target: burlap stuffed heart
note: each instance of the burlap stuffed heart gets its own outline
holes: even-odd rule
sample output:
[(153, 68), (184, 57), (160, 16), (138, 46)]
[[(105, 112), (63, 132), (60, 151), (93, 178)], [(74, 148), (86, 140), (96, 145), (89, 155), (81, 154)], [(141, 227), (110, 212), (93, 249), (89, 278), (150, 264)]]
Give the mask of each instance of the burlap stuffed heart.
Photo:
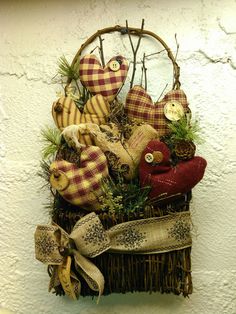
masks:
[[(62, 130), (70, 125), (90, 122), (97, 124), (105, 124), (110, 114), (110, 106), (107, 100), (101, 95), (95, 95), (87, 101), (84, 107), (83, 113), (80, 111), (74, 102), (69, 96), (60, 98), (55, 102), (53, 103), (52, 110), (52, 115), (55, 123), (58, 128)], [(86, 135), (81, 135), (79, 139), (80, 143), (87, 145), (92, 145), (93, 142), (90, 136), (85, 134)]]
[(155, 198), (161, 195), (169, 196), (181, 193), (186, 193), (190, 191), (203, 177), (207, 163), (206, 160), (201, 157), (195, 157), (188, 161), (182, 161), (172, 168), (170, 161), (170, 152), (167, 146), (163, 143), (159, 141), (154, 140), (149, 142), (142, 155), (139, 167), (140, 182), (142, 186), (151, 186), (151, 191), (149, 195), (150, 198)]
[(80, 61), (79, 71), (80, 79), (81, 83), (93, 94), (100, 94), (104, 96), (108, 101), (112, 101), (122, 86), (126, 78), (128, 71), (128, 62), (124, 57), (120, 56), (113, 57), (103, 69), (101, 64), (95, 55), (85, 55)]
[(102, 178), (108, 177), (108, 169), (106, 157), (99, 147), (93, 146), (83, 147), (82, 149), (79, 166), (73, 163), (68, 162), (64, 160), (58, 160), (53, 162), (50, 167), (51, 172), (50, 181), (52, 187), (56, 189), (64, 199), (73, 204), (87, 207), (92, 210), (99, 209), (98, 197), (102, 195), (101, 182)]
[(187, 99), (185, 93), (181, 90), (172, 90), (166, 94), (162, 100), (158, 102), (154, 103), (151, 98), (147, 93), (145, 89), (140, 86), (134, 86), (127, 95), (125, 109), (127, 114), (129, 118), (137, 121), (138, 122), (145, 122), (149, 124), (155, 128), (158, 132), (160, 136), (167, 134), (169, 131), (167, 124), (172, 120), (178, 120), (177, 116), (180, 118), (188, 111), (189, 111)]
[[(94, 138), (95, 143), (106, 155), (108, 159), (109, 164), (111, 168), (119, 166), (121, 170), (124, 170), (123, 174), (126, 179), (131, 179), (135, 176), (135, 172), (140, 160), (142, 152), (150, 140), (158, 138), (158, 132), (154, 128), (149, 125), (145, 124), (137, 127), (133, 130), (133, 134), (131, 136), (128, 140), (121, 140), (121, 137), (117, 127), (115, 124), (105, 125), (98, 126), (98, 125), (90, 123), (82, 124), (78, 126), (74, 126), (74, 134), (77, 127), (77, 134), (82, 133), (87, 133), (91, 134)], [(72, 136), (70, 139), (67, 135), (65, 138), (68, 141), (74, 140)], [(79, 144), (75, 142), (75, 146)], [(65, 128), (64, 132), (67, 133), (66, 130)]]

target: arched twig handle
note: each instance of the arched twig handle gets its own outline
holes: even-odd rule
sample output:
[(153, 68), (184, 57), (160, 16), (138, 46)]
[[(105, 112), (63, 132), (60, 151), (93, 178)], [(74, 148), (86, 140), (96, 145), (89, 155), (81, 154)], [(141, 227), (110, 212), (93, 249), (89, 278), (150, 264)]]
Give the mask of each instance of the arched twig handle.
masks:
[[(166, 51), (169, 58), (172, 62), (173, 66), (174, 80), (173, 85), (173, 89), (179, 89), (181, 84), (180, 83), (179, 79), (180, 75), (180, 68), (177, 63), (174, 57), (172, 52), (168, 46), (159, 36), (152, 32), (147, 30), (137, 28), (129, 27), (127, 28), (126, 26), (122, 27), (123, 26), (116, 25), (116, 26), (104, 28), (104, 29), (99, 30), (86, 40), (84, 44), (82, 44), (80, 48), (76, 54), (72, 62), (72, 65), (74, 65), (80, 57), (82, 53), (82, 51), (98, 37), (102, 35), (107, 33), (118, 32), (124, 35), (129, 33), (131, 35), (136, 35), (140, 36), (147, 35), (152, 37), (159, 41)], [(71, 79), (69, 79), (68, 78), (67, 85), (71, 83)]]

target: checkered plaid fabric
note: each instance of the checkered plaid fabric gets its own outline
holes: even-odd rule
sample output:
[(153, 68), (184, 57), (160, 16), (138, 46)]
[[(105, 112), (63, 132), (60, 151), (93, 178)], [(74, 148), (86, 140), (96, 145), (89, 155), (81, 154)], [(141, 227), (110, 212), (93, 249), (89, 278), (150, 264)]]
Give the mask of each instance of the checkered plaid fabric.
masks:
[[(53, 103), (52, 110), (52, 115), (55, 123), (58, 128), (62, 130), (69, 125), (85, 123), (105, 124), (110, 114), (110, 105), (108, 101), (101, 95), (95, 95), (87, 101), (84, 107), (83, 113), (79, 110), (73, 100), (69, 96), (65, 97), (62, 97)], [(80, 135), (79, 139), (80, 143), (87, 145), (92, 145), (93, 142), (90, 135), (83, 134), (85, 135)], [(59, 106), (60, 110), (57, 110)]]
[(71, 203), (75, 205), (89, 206), (93, 209), (96, 209), (98, 206), (98, 198), (102, 193), (101, 185), (100, 183), (102, 178), (106, 177), (108, 174), (108, 170), (106, 157), (99, 147), (92, 146), (82, 148), (82, 150), (79, 167), (75, 164), (62, 160), (55, 161), (51, 164), (50, 169), (51, 171), (56, 170), (60, 170), (66, 175), (69, 180), (69, 184), (67, 188), (62, 191), (58, 191), (64, 199)]
[[(104, 68), (103, 68), (95, 55), (85, 55), (80, 61), (80, 65), (79, 70), (80, 80), (85, 87), (93, 94), (100, 94), (104, 96), (108, 101), (112, 101), (124, 83), (127, 75), (128, 69), (128, 62), (124, 57), (120, 56), (113, 57)], [(112, 71), (109, 66), (110, 62), (115, 61), (113, 60), (119, 61), (120, 65), (120, 69), (117, 71)]]
[(162, 100), (154, 104), (151, 98), (147, 93), (143, 87), (139, 86), (134, 86), (127, 95), (125, 109), (127, 114), (129, 118), (135, 120), (139, 122), (144, 122), (149, 124), (155, 128), (158, 132), (160, 136), (167, 134), (169, 130), (167, 125), (170, 121), (165, 117), (164, 112), (164, 107), (167, 102), (172, 101), (177, 101), (182, 104), (185, 113), (189, 110), (188, 105), (187, 99), (185, 93), (181, 90), (172, 90), (166, 94)]

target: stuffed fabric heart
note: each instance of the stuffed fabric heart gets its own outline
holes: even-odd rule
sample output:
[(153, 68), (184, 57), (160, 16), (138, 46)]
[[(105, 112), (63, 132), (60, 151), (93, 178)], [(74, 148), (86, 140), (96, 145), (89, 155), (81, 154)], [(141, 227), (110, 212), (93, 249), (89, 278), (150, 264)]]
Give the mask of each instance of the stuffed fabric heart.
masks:
[(120, 56), (113, 57), (103, 69), (101, 64), (95, 55), (85, 55), (80, 61), (79, 71), (80, 79), (81, 83), (93, 94), (100, 94), (105, 97), (108, 101), (112, 101), (124, 83), (128, 72), (128, 62), (124, 57)]
[(91, 208), (91, 210), (99, 209), (98, 197), (102, 195), (101, 182), (102, 178), (108, 177), (108, 170), (106, 157), (99, 147), (92, 146), (82, 148), (79, 167), (75, 164), (62, 160), (55, 161), (51, 164), (50, 169), (51, 173), (50, 182), (53, 188), (55, 188), (65, 200), (75, 205), (85, 206)]
[(149, 195), (150, 198), (155, 198), (163, 194), (168, 196), (180, 193), (185, 193), (191, 190), (203, 177), (207, 163), (206, 164), (206, 160), (200, 157), (195, 157), (188, 161), (184, 161), (180, 162), (174, 167), (171, 166), (169, 158), (170, 158), (170, 154), (169, 150), (165, 144), (159, 141), (150, 141), (144, 151), (143, 151), (139, 167), (139, 172), (141, 184), (143, 186), (148, 186), (148, 185), (152, 187), (151, 191)]
[[(118, 162), (121, 167), (128, 165), (126, 174), (124, 172), (124, 178), (131, 179), (135, 176), (135, 172), (140, 160), (142, 152), (145, 147), (150, 140), (158, 138), (158, 134), (154, 128), (149, 125), (145, 124), (146, 125), (137, 126), (133, 131), (132, 135), (128, 140), (124, 141), (120, 141), (120, 136), (116, 137), (112, 137), (113, 131), (113, 127), (110, 128), (110, 133), (106, 131), (100, 132), (95, 133), (94, 139), (97, 146), (99, 146), (106, 155), (109, 162), (109, 156), (116, 156)], [(114, 135), (116, 134), (114, 127)]]
[(125, 110), (129, 118), (137, 121), (138, 122), (145, 122), (149, 124), (154, 127), (158, 131), (160, 136), (167, 134), (169, 131), (167, 124), (172, 120), (177, 120), (183, 116), (187, 111), (189, 111), (187, 99), (185, 93), (181, 90), (172, 90), (166, 94), (162, 100), (154, 104), (151, 98), (147, 93), (145, 89), (140, 86), (134, 86), (127, 94)]
[[(133, 130), (133, 133), (129, 139), (125, 141), (121, 141), (121, 137), (117, 127), (115, 124), (97, 126), (96, 124), (87, 123), (82, 125), (74, 126), (77, 127), (77, 133), (84, 133), (86, 132), (90, 134), (94, 137), (95, 144), (104, 152), (108, 159), (109, 164), (112, 169), (118, 165), (121, 169), (125, 170), (123, 173), (124, 177), (128, 179), (132, 179), (135, 175), (136, 169), (139, 163), (142, 152), (150, 140), (158, 138), (158, 132), (153, 128), (149, 125), (145, 124), (137, 127)], [(66, 132), (66, 128), (64, 131)]]
[[(84, 123), (89, 122), (98, 124), (102, 124), (106, 123), (108, 118), (110, 114), (110, 106), (107, 100), (101, 95), (96, 95), (87, 101), (84, 107), (83, 113), (81, 113), (72, 99), (68, 96), (66, 97), (62, 97), (53, 103), (52, 110), (52, 115), (55, 123), (58, 128), (62, 130), (70, 125)], [(87, 145), (92, 145), (93, 141), (89, 135), (81, 135), (79, 139), (80, 143)]]

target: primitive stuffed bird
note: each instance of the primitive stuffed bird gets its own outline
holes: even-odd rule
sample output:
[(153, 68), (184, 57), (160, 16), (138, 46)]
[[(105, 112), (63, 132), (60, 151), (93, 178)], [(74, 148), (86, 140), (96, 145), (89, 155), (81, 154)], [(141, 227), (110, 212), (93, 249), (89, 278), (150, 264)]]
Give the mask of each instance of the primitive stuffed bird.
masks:
[(171, 196), (180, 193), (185, 193), (191, 190), (203, 177), (207, 163), (206, 160), (201, 157), (195, 157), (187, 161), (182, 161), (174, 166), (171, 165), (170, 156), (170, 151), (166, 144), (157, 140), (151, 140), (148, 144), (142, 154), (139, 169), (140, 181), (142, 186), (151, 186), (151, 190), (149, 196), (151, 198), (155, 198), (161, 195)]

